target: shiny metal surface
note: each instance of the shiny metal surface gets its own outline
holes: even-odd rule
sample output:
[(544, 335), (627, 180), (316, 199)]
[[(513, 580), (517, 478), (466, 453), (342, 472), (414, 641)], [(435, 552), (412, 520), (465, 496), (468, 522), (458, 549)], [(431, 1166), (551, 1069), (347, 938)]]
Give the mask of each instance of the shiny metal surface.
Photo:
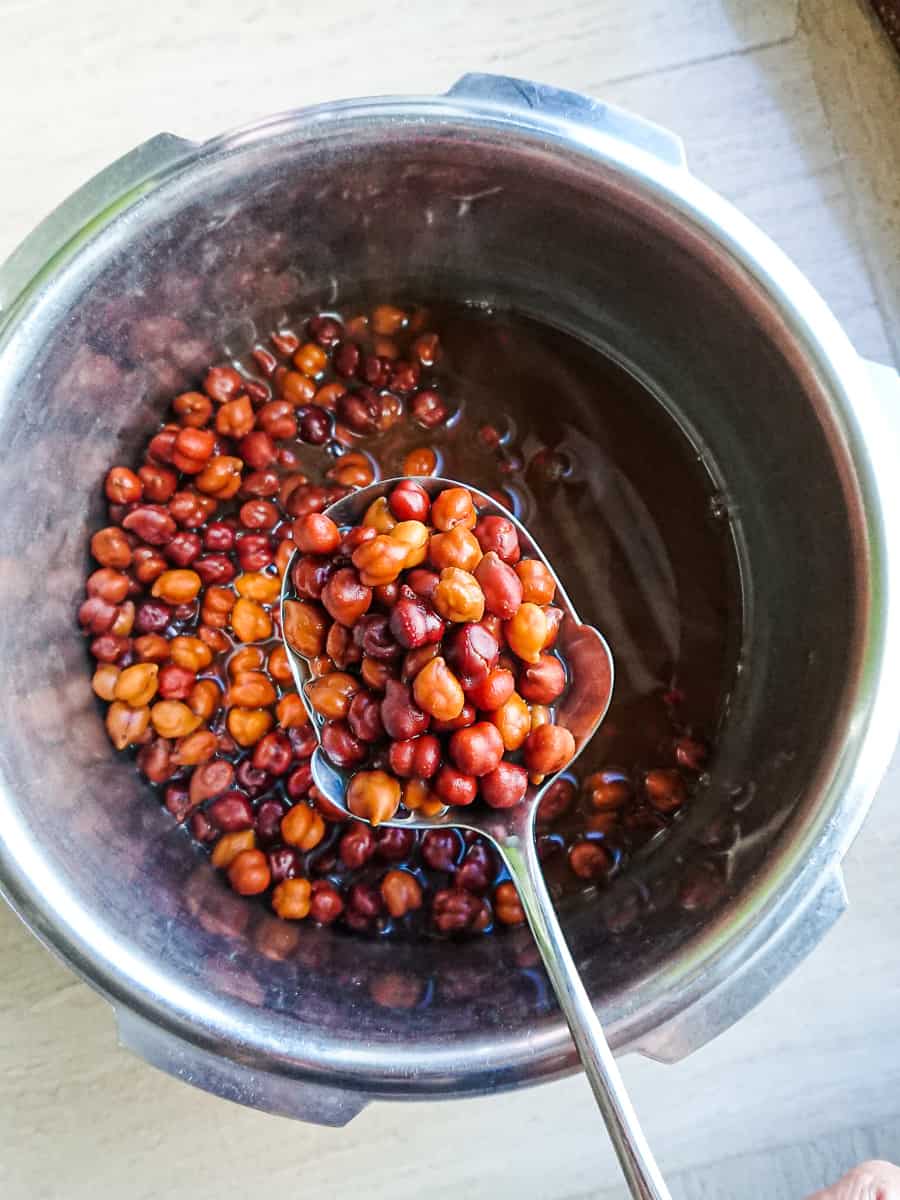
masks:
[[(293, 954), (279, 957), (279, 925), (228, 891), (106, 743), (73, 613), (86, 565), (86, 535), (101, 516), (99, 480), (110, 460), (130, 455), (154, 425), (165, 398), (194, 383), (206, 361), (242, 352), (287, 310), (413, 294), (513, 306), (593, 341), (641, 376), (679, 420), (716, 480), (741, 564), (744, 605), (742, 668), (728, 702), (709, 784), (673, 837), (610, 890), (559, 915), (612, 1047), (670, 1059), (689, 1052), (736, 1020), (821, 938), (845, 904), (839, 864), (863, 818), (895, 742), (900, 530), (896, 431), (883, 398), (896, 376), (869, 373), (820, 297), (768, 239), (685, 170), (678, 140), (612, 109), (538, 85), (468, 76), (448, 97), (349, 101), (282, 116), (199, 146), (157, 138), (91, 183), (36, 231), (0, 274), (0, 436), (7, 451), (0, 483), (0, 654), (7, 684), (0, 694), (0, 878), (4, 894), (39, 937), (115, 1004), (123, 1039), (155, 1063), (197, 1084), (260, 1108), (342, 1124), (372, 1096), (464, 1095), (534, 1082), (573, 1069), (573, 1047), (525, 936), (459, 945), (388, 946), (305, 928)], [(380, 1003), (386, 977), (416, 985), (421, 1000), (410, 1010)], [(700, 906), (684, 886), (714, 873), (722, 886)]]
[[(670, 1200), (670, 1195), (633, 1107), (598, 1018), (560, 926), (537, 851), (536, 818), (541, 798), (561, 774), (557, 772), (530, 786), (520, 805), (498, 811), (477, 803), (470, 807), (450, 807), (432, 817), (408, 810), (380, 824), (413, 829), (455, 828), (479, 833), (492, 843), (515, 885), (544, 966), (566, 1021), (632, 1195), (638, 1200)], [(599, 631), (581, 622), (562, 583), (540, 547), (512, 513), (472, 485), (466, 485), (475, 498), (479, 513), (501, 515), (518, 526), (519, 542), (529, 557), (544, 561), (556, 584), (554, 602), (564, 612), (558, 643), (569, 668), (569, 686), (555, 716), (558, 723), (573, 732), (576, 750), (573, 763), (598, 729), (609, 708), (613, 692), (614, 666), (610, 649)], [(370, 484), (330, 506), (325, 512), (343, 532), (358, 524), (374, 500), (387, 496), (400, 479), (393, 478)], [(320, 745), (311, 758), (314, 784), (333, 805), (351, 817), (345, 798), (352, 773), (331, 763)], [(312, 705), (307, 691), (312, 675), (308, 660), (294, 650), (289, 639), (281, 634), (297, 689), (320, 740), (324, 720)], [(284, 574), (281, 595), (281, 626), (285, 628), (285, 603), (293, 594), (291, 567), (302, 553), (296, 549)], [(461, 486), (459, 481), (433, 477), (417, 481), (433, 498), (447, 488)]]

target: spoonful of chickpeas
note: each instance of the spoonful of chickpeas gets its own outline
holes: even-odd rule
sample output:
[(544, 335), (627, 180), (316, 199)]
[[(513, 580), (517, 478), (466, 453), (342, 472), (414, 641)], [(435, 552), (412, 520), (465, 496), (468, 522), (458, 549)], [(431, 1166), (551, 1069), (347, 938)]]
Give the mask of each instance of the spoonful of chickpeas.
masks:
[(543, 877), (535, 837), (535, 816), (543, 794), (589, 742), (607, 713), (613, 690), (613, 658), (603, 635), (581, 621), (554, 571), (526, 529), (490, 497), (473, 488), (440, 478), (402, 478), (373, 483), (294, 523), (296, 549), (283, 578), (280, 621), (291, 670), (319, 742), (310, 763), (316, 788), (335, 810), (373, 824), (422, 829), (453, 827), (487, 836), (505, 864), (563, 1012), (633, 1195), (649, 1200), (669, 1197), (564, 937)]

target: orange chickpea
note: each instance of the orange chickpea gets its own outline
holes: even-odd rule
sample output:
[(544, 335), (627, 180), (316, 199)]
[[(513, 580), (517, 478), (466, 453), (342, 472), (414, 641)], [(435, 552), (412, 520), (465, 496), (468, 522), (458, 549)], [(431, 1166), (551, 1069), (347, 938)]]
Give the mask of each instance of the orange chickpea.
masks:
[(138, 663), (123, 669), (119, 675), (115, 687), (115, 699), (126, 703), (135, 708), (139, 708), (148, 705), (157, 692), (159, 666), (155, 663)]
[(443, 490), (434, 500), (431, 509), (431, 522), (437, 530), (445, 532), (457, 525), (461, 524), (468, 529), (473, 529), (478, 519), (471, 494), (466, 488), (456, 487)]
[(301, 920), (308, 916), (311, 906), (311, 885), (309, 880), (302, 878), (289, 878), (281, 881), (273, 891), (272, 900), (273, 909), (282, 920)]
[(314, 603), (300, 600), (287, 600), (284, 605), (284, 634), (291, 647), (302, 657), (313, 658), (323, 652), (327, 633), (327, 619), (322, 609)]
[(428, 556), (432, 565), (439, 570), (449, 567), (457, 567), (464, 571), (473, 572), (483, 557), (481, 547), (472, 532), (463, 525), (457, 525), (445, 533), (437, 533), (431, 537), (428, 547)]
[(293, 678), (286, 651), (284, 646), (280, 644), (271, 651), (268, 659), (267, 670), (272, 679), (281, 684), (291, 684)]
[(547, 632), (546, 617), (543, 610), (532, 602), (525, 602), (519, 608), (512, 618), (503, 625), (507, 643), (512, 651), (522, 660), (529, 663), (537, 663), (546, 640)]
[(333, 671), (312, 681), (306, 686), (306, 694), (315, 711), (330, 720), (342, 720), (346, 718), (353, 697), (361, 689), (358, 682), (352, 675)]
[(245, 671), (237, 676), (226, 693), (225, 702), (228, 707), (263, 708), (276, 702), (275, 688), (267, 676), (261, 672)]
[(348, 452), (341, 456), (327, 473), (327, 477), (345, 487), (365, 487), (372, 483), (375, 477), (375, 472), (372, 464), (365, 454), (358, 452)]
[(574, 756), (576, 747), (574, 737), (567, 728), (549, 723), (541, 725), (530, 733), (524, 744), (524, 763), (530, 773), (545, 775), (561, 770), (569, 763)]
[(228, 637), (223, 633), (221, 629), (211, 628), (201, 624), (197, 629), (197, 634), (200, 640), (215, 654), (223, 653), (229, 649), (230, 645)]
[(241, 895), (256, 895), (266, 891), (271, 881), (271, 874), (266, 855), (261, 850), (249, 849), (240, 852), (232, 861), (227, 869), (228, 879), (233, 889)]
[(399, 807), (401, 796), (400, 783), (396, 778), (381, 770), (359, 771), (352, 777), (346, 793), (348, 810), (355, 815), (367, 820), (374, 826), (393, 817)]
[(280, 381), (281, 396), (295, 407), (311, 403), (315, 396), (317, 388), (312, 378), (299, 371), (287, 371)]
[(265, 660), (264, 650), (257, 646), (243, 646), (232, 654), (228, 661), (227, 671), (230, 679), (235, 680), (247, 672), (258, 672), (262, 670)]
[(256, 744), (271, 728), (274, 722), (271, 713), (265, 709), (252, 709), (235, 707), (229, 710), (226, 722), (227, 729), (232, 738), (241, 746), (246, 747)]
[(163, 700), (155, 703), (150, 711), (150, 718), (155, 730), (160, 736), (170, 739), (181, 738), (193, 732), (200, 725), (200, 719), (190, 708), (187, 704), (176, 700)]
[(132, 563), (132, 548), (122, 529), (117, 526), (111, 526), (98, 531), (92, 536), (90, 546), (93, 557), (104, 566), (121, 570), (126, 568)]
[(325, 835), (326, 829), (322, 816), (314, 809), (302, 803), (291, 807), (282, 819), (280, 828), (283, 841), (304, 851), (310, 851), (321, 842)]
[(465, 704), (465, 694), (459, 681), (447, 665), (444, 657), (438, 656), (430, 660), (416, 675), (413, 685), (413, 694), (416, 704), (424, 711), (439, 720), (453, 720), (460, 715)]
[(416, 520), (408, 520), (396, 523), (390, 533), (390, 537), (395, 541), (407, 547), (407, 553), (403, 566), (403, 570), (409, 570), (423, 563), (428, 553), (429, 543), (429, 531), (425, 524)]
[(270, 617), (256, 601), (241, 597), (236, 603), (231, 614), (231, 627), (234, 634), (241, 642), (251, 642), (264, 641), (272, 635), (272, 622)]
[(361, 677), (366, 686), (375, 692), (384, 692), (388, 679), (395, 677), (389, 664), (372, 658), (368, 656), (363, 656), (360, 667)]
[(296, 728), (305, 725), (309, 719), (307, 711), (299, 695), (295, 693), (288, 693), (279, 699), (276, 706), (276, 716), (278, 725), (283, 729)]
[(401, 309), (386, 303), (375, 307), (371, 314), (371, 330), (380, 337), (393, 337), (404, 328), (408, 320), (408, 314)]
[(405, 544), (394, 540), (386, 534), (379, 534), (374, 538), (358, 546), (352, 556), (352, 562), (359, 572), (361, 584), (366, 587), (382, 586), (395, 581), (404, 567), (409, 550)]
[(327, 654), (323, 654), (315, 657), (308, 662), (310, 673), (313, 678), (319, 678), (334, 671), (335, 665)]
[(656, 769), (647, 772), (644, 779), (644, 787), (650, 804), (659, 811), (666, 813), (674, 811), (684, 803), (687, 797), (685, 782), (676, 769)]
[(316, 392), (313, 398), (313, 403), (330, 411), (335, 408), (340, 397), (346, 394), (346, 387), (342, 384), (335, 381), (321, 386)]
[(522, 584), (524, 601), (540, 605), (550, 604), (554, 598), (556, 586), (552, 574), (541, 560), (524, 558), (515, 564), (514, 568)]
[(187, 427), (202, 428), (207, 424), (212, 414), (213, 406), (209, 398), (202, 393), (196, 392), (185, 392), (176, 397), (172, 404), (173, 410), (178, 416), (180, 424)]
[(244, 851), (254, 849), (256, 844), (255, 834), (252, 828), (231, 833), (227, 833), (220, 837), (212, 850), (211, 859), (212, 865), (218, 869), (227, 869), (238, 855)]
[(528, 705), (518, 693), (514, 692), (507, 701), (496, 710), (488, 715), (488, 719), (496, 725), (503, 741), (505, 750), (511, 753), (521, 748), (531, 731), (531, 716)]
[(508, 881), (499, 884), (495, 890), (493, 898), (493, 906), (495, 915), (503, 924), (514, 925), (524, 923), (525, 915), (514, 884)]
[(536, 704), (531, 705), (531, 731), (535, 730), (541, 726), (552, 723), (552, 714), (550, 708), (544, 705)]
[(437, 465), (437, 457), (434, 451), (427, 447), (421, 447), (408, 452), (403, 462), (402, 471), (403, 476), (414, 476), (427, 477), (436, 473)]
[(416, 337), (412, 344), (412, 354), (422, 365), (428, 367), (433, 366), (440, 356), (440, 347), (438, 335), (431, 332), (425, 332)]
[(201, 611), (201, 619), (208, 627), (223, 628), (228, 624), (228, 617), (236, 601), (236, 597), (232, 589), (212, 585), (208, 587), (202, 596)]
[(173, 760), (179, 765), (191, 765), (195, 766), (209, 762), (217, 750), (218, 742), (215, 734), (208, 730), (199, 729), (180, 740), (176, 745), (173, 754)]
[(211, 649), (202, 639), (183, 635), (175, 638), (169, 643), (169, 650), (172, 661), (178, 665), (197, 672), (210, 665), (213, 655)]
[(111, 633), (117, 636), (126, 637), (130, 634), (134, 623), (135, 615), (135, 607), (132, 601), (127, 601), (119, 606), (119, 610), (115, 620), (110, 630)]
[(451, 622), (477, 622), (483, 617), (485, 604), (484, 595), (478, 582), (470, 573), (455, 567), (442, 569), (439, 581), (433, 595), (433, 603), (440, 616)]
[(403, 791), (403, 802), (405, 807), (411, 811), (421, 812), (424, 816), (432, 816), (442, 811), (446, 806), (441, 799), (432, 792), (424, 780), (413, 778), (406, 781)]
[(134, 649), (139, 661), (147, 662), (151, 661), (159, 663), (164, 662), (170, 658), (170, 644), (163, 636), (155, 634), (138, 636), (134, 642)]
[(378, 497), (368, 507), (361, 523), (365, 526), (373, 528), (379, 533), (387, 534), (397, 525), (397, 521), (391, 512), (386, 497)]
[(279, 579), (283, 576), (294, 552), (296, 547), (291, 538), (284, 538), (279, 542), (275, 556), (274, 563)]
[(192, 712), (201, 720), (209, 720), (220, 704), (221, 694), (219, 686), (212, 680), (202, 680), (197, 682), (191, 690), (187, 703)]
[(154, 582), (151, 591), (153, 596), (175, 605), (191, 603), (198, 595), (202, 585), (200, 577), (196, 572), (185, 569), (164, 571)]
[(227, 402), (220, 407), (216, 415), (215, 424), (216, 431), (225, 438), (241, 439), (253, 430), (255, 423), (255, 414), (249, 396), (241, 395), (232, 400)]
[(92, 689), (97, 696), (109, 703), (115, 699), (115, 693), (116, 683), (121, 670), (113, 664), (100, 664), (95, 671), (92, 678)]
[(264, 604), (272, 604), (279, 598), (281, 587), (281, 583), (278, 577), (255, 572), (247, 572), (237, 577), (234, 586), (240, 597)]
[(423, 898), (421, 886), (413, 875), (406, 871), (394, 869), (388, 872), (381, 881), (380, 890), (386, 907), (391, 916), (398, 920), (409, 912), (421, 908)]
[(298, 349), (293, 357), (293, 364), (307, 377), (314, 378), (320, 375), (326, 368), (328, 361), (326, 352), (314, 342), (307, 342)]
[(240, 488), (243, 462), (240, 458), (229, 456), (218, 456), (211, 459), (201, 472), (194, 477), (194, 483), (198, 491), (222, 500), (233, 497)]
[(112, 703), (107, 711), (105, 721), (107, 732), (115, 748), (121, 750), (138, 742), (146, 732), (150, 721), (150, 708), (133, 708), (124, 702), (116, 700)]

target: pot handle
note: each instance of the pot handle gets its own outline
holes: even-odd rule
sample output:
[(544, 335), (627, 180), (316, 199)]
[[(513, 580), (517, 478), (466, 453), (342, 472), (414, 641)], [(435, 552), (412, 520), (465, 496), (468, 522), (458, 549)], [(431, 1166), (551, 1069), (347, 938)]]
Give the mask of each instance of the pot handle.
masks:
[(162, 132), (119, 158), (90, 179), (47, 216), (25, 239), (0, 268), (0, 323), (29, 285), (54, 268), (56, 256), (70, 244), (73, 248), (156, 185), (160, 176), (192, 158), (199, 149), (193, 142)]
[(114, 1005), (120, 1044), (156, 1068), (219, 1097), (274, 1114), (324, 1126), (343, 1127), (366, 1106), (367, 1100), (360, 1094), (251, 1067), (205, 1050), (151, 1023), (131, 1010)]
[(746, 1015), (785, 979), (816, 946), (849, 906), (841, 868), (836, 864), (825, 871), (820, 885), (777, 931), (774, 937), (761, 939), (760, 946), (737, 971), (731, 974), (702, 998), (673, 1018), (638, 1040), (630, 1049), (659, 1062), (674, 1063), (691, 1054), (724, 1032)]
[(585, 130), (596, 132), (623, 142), (636, 149), (650, 154), (670, 166), (686, 169), (685, 146), (678, 136), (666, 129), (620, 108), (579, 93), (515, 77), (482, 73), (468, 73), (460, 78), (446, 94), (453, 97), (476, 100), (493, 104), (515, 114), (521, 120), (533, 112), (577, 128), (582, 138)]

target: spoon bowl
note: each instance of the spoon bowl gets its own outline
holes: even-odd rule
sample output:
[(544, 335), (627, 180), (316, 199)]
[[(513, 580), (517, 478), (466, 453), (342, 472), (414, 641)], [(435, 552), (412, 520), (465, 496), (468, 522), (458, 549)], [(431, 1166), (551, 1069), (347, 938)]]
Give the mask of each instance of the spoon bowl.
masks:
[[(495, 809), (481, 803), (449, 808), (430, 816), (402, 810), (380, 825), (424, 830), (449, 827), (476, 832), (490, 840), (507, 868), (588, 1077), (633, 1197), (643, 1200), (671, 1200), (628, 1097), (601, 1026), (571, 956), (544, 880), (535, 838), (536, 815), (541, 799), (561, 773), (556, 772), (529, 786), (522, 801), (511, 808)], [(556, 642), (568, 668), (568, 685), (556, 707), (555, 722), (569, 729), (575, 741), (574, 761), (592, 738), (608, 711), (613, 692), (614, 664), (609, 646), (596, 628), (582, 622), (553, 567), (524, 526), (493, 498), (470, 485), (443, 478), (416, 478), (431, 498), (450, 487), (464, 487), (471, 493), (480, 515), (502, 515), (516, 526), (522, 550), (548, 567), (556, 586), (554, 604), (564, 612)], [(307, 691), (312, 675), (307, 661), (283, 638), (292, 675), (320, 743), (311, 757), (313, 783), (332, 806), (360, 820), (347, 809), (346, 796), (352, 773), (331, 763), (320, 744), (324, 718), (314, 710)], [(404, 480), (391, 477), (351, 493), (324, 511), (341, 530), (359, 524), (369, 506)], [(292, 567), (299, 551), (295, 551), (284, 572), (281, 595), (281, 629), (285, 629), (285, 604), (293, 598)]]

